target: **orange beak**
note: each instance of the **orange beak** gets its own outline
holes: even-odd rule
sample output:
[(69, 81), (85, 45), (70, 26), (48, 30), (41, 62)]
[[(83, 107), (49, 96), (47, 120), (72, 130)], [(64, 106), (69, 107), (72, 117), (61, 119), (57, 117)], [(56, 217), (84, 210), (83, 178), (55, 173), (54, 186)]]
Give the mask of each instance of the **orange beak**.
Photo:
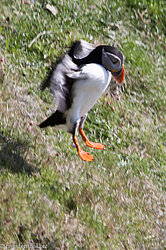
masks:
[(123, 82), (125, 75), (124, 65), (123, 67), (122, 65), (122, 71), (120, 73), (117, 77), (113, 76), (118, 82), (119, 83), (121, 84)]

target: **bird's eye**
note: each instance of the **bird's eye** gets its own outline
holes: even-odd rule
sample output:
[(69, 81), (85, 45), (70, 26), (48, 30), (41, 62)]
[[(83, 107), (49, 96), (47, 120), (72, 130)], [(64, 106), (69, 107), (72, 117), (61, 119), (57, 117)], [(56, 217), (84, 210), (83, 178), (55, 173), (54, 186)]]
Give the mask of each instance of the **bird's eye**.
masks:
[(114, 59), (112, 60), (113, 64), (117, 64), (118, 62), (118, 60), (116, 59)]

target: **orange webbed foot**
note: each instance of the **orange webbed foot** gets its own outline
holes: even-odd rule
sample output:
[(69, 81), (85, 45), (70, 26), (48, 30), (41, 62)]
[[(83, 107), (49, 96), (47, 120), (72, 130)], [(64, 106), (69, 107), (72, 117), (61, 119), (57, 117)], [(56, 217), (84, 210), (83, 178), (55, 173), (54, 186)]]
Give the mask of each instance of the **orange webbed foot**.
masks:
[(74, 136), (73, 139), (73, 141), (77, 149), (79, 155), (82, 160), (87, 162), (92, 161), (94, 160), (93, 156), (89, 154), (89, 153), (82, 150), (78, 143), (76, 136)]
[(79, 131), (82, 137), (85, 142), (85, 144), (89, 147), (91, 147), (97, 149), (103, 150), (105, 147), (103, 144), (99, 143), (90, 142), (88, 138), (86, 136), (83, 130), (84, 129), (80, 129)]
[(83, 161), (87, 161), (87, 162), (91, 161), (95, 161), (94, 160), (93, 156), (89, 154), (89, 153), (82, 150), (79, 150), (78, 153), (80, 157)]
[(85, 141), (85, 142), (88, 147), (91, 147), (97, 149), (103, 150), (105, 147), (103, 144), (99, 143), (91, 142), (89, 140)]

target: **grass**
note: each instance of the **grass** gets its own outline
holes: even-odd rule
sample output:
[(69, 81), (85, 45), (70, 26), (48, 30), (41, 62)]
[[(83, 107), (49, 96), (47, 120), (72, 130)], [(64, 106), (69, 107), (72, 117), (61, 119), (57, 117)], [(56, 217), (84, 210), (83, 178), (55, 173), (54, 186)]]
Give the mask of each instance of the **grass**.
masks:
[[(22, 245), (32, 244), (33, 248), (47, 246), (47, 249), (165, 249), (166, 244), (165, 240), (166, 224), (165, 218), (166, 162), (166, 103), (165, 99), (166, 89), (165, 67), (166, 63), (165, 48), (165, 6), (163, 1), (126, 1), (73, 1), (44, 1), (54, 6), (58, 11), (56, 17), (46, 10), (41, 1), (10, 1), (2, 0), (0, 7), (0, 144), (0, 243), (9, 246), (13, 245), (15, 249), (21, 249)], [(111, 87), (90, 112), (85, 127), (86, 133), (91, 140), (100, 141), (106, 145), (106, 150), (102, 152), (88, 148), (88, 152), (94, 155), (95, 161), (91, 163), (85, 163), (80, 160), (72, 143), (71, 136), (62, 131), (57, 131), (52, 128), (40, 130), (36, 125), (53, 111), (52, 98), (49, 92), (41, 94), (39, 87), (51, 64), (66, 51), (71, 42), (82, 38), (97, 44), (113, 44), (119, 47), (125, 56), (126, 86), (123, 90), (114, 88), (113, 81)], [(30, 46), (31, 42), (39, 33), (43, 34)], [(84, 144), (80, 142), (84, 149)]]

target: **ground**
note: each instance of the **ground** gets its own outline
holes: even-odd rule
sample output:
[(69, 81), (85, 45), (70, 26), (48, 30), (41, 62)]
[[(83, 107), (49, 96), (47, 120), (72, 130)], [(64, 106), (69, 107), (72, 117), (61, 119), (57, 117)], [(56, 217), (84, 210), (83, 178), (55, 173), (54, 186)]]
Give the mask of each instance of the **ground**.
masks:
[[(13, 1), (1, 0), (0, 11), (0, 144), (0, 247), (11, 246), (15, 249), (21, 249), (25, 246), (52, 249), (165, 249), (166, 245), (166, 194), (166, 125), (166, 82), (165, 67), (166, 63), (165, 10), (164, 1), (125, 1), (120, 0), (114, 1), (41, 1), (19, 0)], [(66, 51), (72, 42), (77, 39), (84, 39), (95, 44), (107, 44), (116, 46), (124, 53), (126, 76), (123, 88), (116, 89), (113, 80), (111, 86), (90, 112), (85, 127), (85, 131), (89, 139), (105, 144), (107, 150), (101, 151), (85, 147), (84, 143), (79, 139), (81, 146), (94, 156), (95, 161), (91, 163), (82, 162), (73, 146), (71, 136), (65, 132), (49, 128), (41, 130), (37, 125), (47, 117), (54, 109), (54, 103), (49, 90), (41, 94), (40, 85), (47, 74), (52, 63)]]

